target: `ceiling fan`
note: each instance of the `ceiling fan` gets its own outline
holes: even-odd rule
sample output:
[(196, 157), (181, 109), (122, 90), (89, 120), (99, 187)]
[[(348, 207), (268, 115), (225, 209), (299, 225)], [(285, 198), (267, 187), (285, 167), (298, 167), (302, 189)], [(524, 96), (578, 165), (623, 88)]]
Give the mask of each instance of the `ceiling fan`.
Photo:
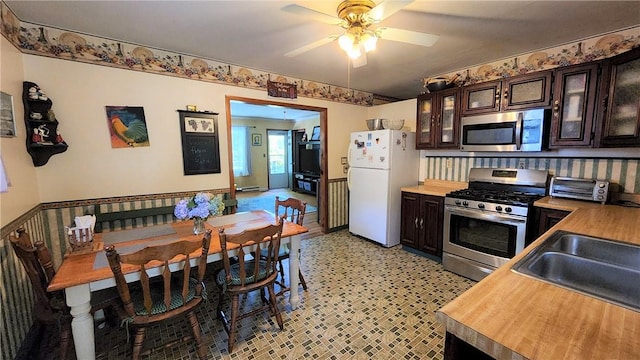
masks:
[(371, 0), (343, 0), (337, 8), (337, 18), (328, 14), (295, 4), (285, 6), (282, 10), (318, 21), (339, 26), (346, 30), (340, 35), (331, 35), (286, 53), (286, 57), (293, 57), (315, 48), (337, 40), (340, 46), (352, 60), (354, 68), (366, 65), (367, 61), (366, 53), (375, 49), (378, 39), (394, 41), (423, 46), (431, 46), (438, 40), (439, 36), (430, 34), (395, 28), (383, 27), (374, 28), (373, 25), (383, 21), (415, 0), (383, 1), (378, 4)]

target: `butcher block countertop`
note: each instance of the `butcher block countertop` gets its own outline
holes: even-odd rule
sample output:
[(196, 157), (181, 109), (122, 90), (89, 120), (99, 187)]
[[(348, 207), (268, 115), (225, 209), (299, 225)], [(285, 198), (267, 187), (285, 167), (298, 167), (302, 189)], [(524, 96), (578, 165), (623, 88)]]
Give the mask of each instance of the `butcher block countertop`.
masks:
[(462, 189), (466, 189), (468, 187), (468, 183), (464, 182), (449, 181), (443, 180), (425, 179), (424, 184), (415, 186), (406, 187), (402, 187), (400, 191), (444, 197), (447, 193), (458, 190)]
[(640, 244), (640, 208), (634, 208), (545, 197), (535, 203), (536, 206), (568, 211), (572, 212), (510, 261), (438, 311), (436, 317), (452, 334), (495, 358), (506, 359), (640, 359), (640, 313), (588, 296), (518, 274), (511, 270), (514, 263), (539, 245), (556, 230), (561, 230), (636, 244)]

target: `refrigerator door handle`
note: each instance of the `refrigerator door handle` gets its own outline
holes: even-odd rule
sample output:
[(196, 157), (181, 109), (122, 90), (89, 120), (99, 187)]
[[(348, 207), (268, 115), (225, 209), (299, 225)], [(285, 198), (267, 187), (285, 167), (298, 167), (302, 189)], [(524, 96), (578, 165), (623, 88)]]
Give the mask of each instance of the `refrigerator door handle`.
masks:
[(347, 172), (347, 184), (348, 190), (351, 190), (351, 174), (352, 170), (351, 167), (348, 167)]
[(352, 156), (353, 144), (351, 143), (348, 144), (347, 159), (347, 164), (350, 168), (351, 164), (351, 158)]

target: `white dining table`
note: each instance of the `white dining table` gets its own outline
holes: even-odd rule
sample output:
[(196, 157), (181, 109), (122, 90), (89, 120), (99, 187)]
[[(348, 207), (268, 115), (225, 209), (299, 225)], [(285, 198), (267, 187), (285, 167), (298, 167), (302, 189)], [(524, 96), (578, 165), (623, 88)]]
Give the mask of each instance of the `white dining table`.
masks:
[[(94, 320), (90, 312), (92, 292), (116, 286), (115, 280), (104, 255), (104, 244), (112, 244), (118, 249), (134, 251), (145, 246), (181, 240), (201, 241), (202, 235), (193, 235), (193, 226), (190, 220), (164, 225), (162, 229), (153, 226), (95, 234), (91, 250), (67, 254), (48, 287), (48, 291), (64, 290), (67, 304), (70, 308), (72, 318), (72, 330), (77, 359), (86, 360), (95, 359), (95, 347)], [(222, 256), (218, 232), (219, 227), (224, 228), (226, 233), (231, 233), (275, 223), (275, 215), (263, 210), (219, 216), (209, 220), (205, 226), (212, 231), (211, 245), (207, 257), (207, 263), (221, 260)], [(300, 248), (300, 235), (309, 231), (305, 227), (286, 221), (283, 228), (281, 244), (289, 244), (291, 253), (297, 254)], [(290, 256), (289, 261), (289, 284), (299, 284), (299, 256)], [(140, 280), (140, 272), (123, 268), (127, 282)], [(299, 291), (290, 291), (289, 300), (292, 309), (296, 309), (299, 303)], [(180, 271), (184, 266), (184, 260), (169, 264), (171, 271)], [(160, 275), (161, 267), (148, 269), (149, 276)], [(192, 265), (196, 265), (198, 258), (192, 258)]]

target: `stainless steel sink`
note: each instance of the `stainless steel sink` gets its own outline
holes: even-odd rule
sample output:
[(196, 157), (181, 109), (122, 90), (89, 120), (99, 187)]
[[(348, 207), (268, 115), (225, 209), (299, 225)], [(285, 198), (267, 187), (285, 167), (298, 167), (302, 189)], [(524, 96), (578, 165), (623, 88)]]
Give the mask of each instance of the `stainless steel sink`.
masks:
[(553, 284), (623, 306), (632, 310), (640, 312), (640, 246), (623, 243), (561, 231), (556, 231), (538, 247), (517, 262), (511, 269), (516, 272), (536, 278)]

